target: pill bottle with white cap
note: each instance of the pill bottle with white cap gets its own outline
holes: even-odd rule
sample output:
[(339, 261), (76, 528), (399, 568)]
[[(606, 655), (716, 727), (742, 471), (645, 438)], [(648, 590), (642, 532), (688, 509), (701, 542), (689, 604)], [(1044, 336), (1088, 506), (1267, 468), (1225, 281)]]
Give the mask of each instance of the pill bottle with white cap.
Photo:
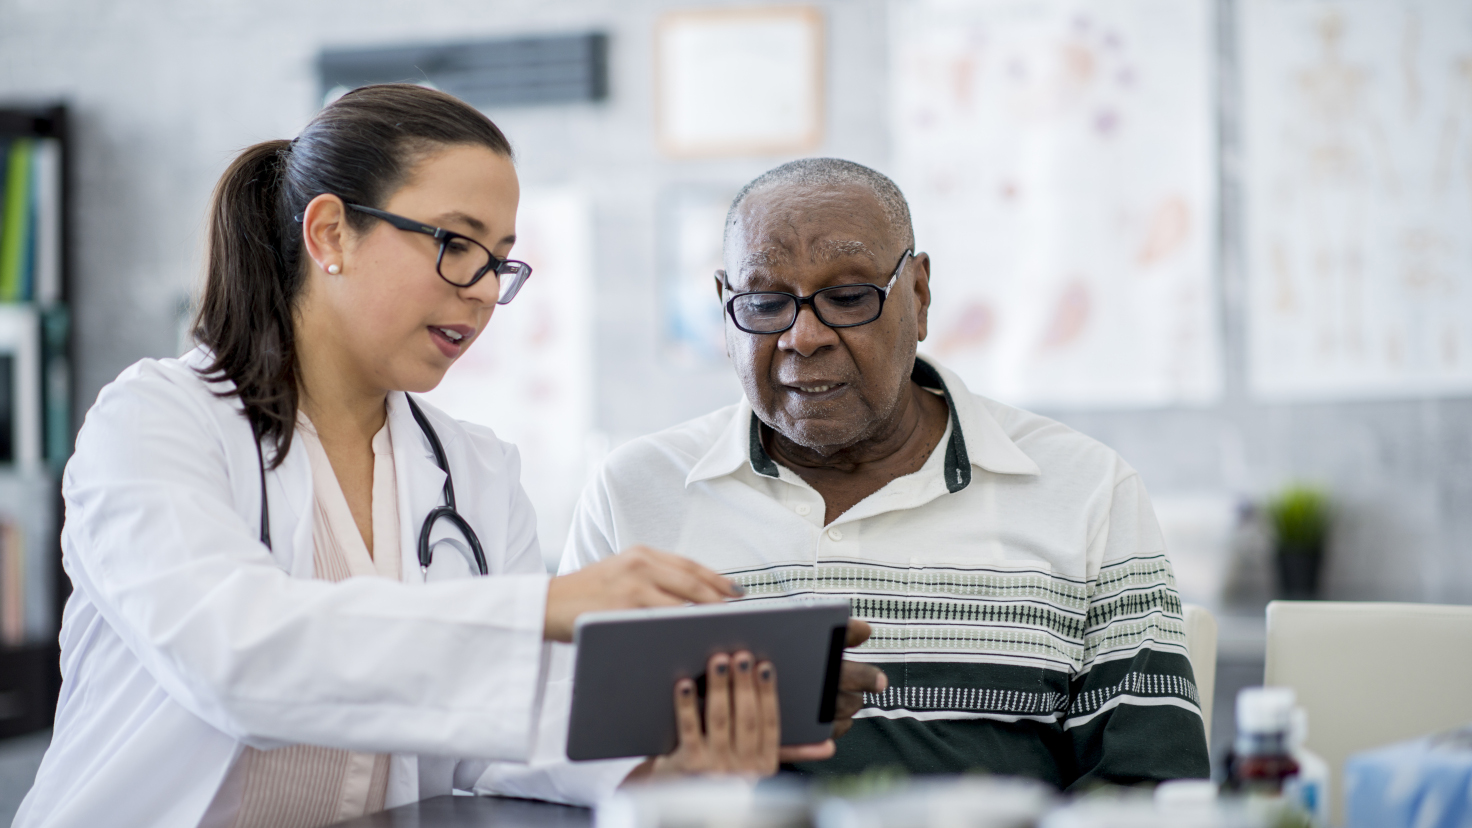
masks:
[(1292, 753), (1291, 737), (1295, 699), (1292, 689), (1276, 687), (1249, 687), (1240, 691), (1236, 702), (1236, 717), (1237, 733), (1228, 762), (1226, 789), (1251, 796), (1279, 797), (1283, 795), (1285, 783), (1298, 775), (1300, 768)]

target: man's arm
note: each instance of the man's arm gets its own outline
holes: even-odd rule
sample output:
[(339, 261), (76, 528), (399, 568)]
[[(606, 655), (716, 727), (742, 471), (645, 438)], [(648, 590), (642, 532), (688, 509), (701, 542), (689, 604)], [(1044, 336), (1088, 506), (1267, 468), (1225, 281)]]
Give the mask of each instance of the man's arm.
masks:
[(1083, 666), (1071, 683), (1071, 703), (1062, 724), (1073, 746), (1076, 765), (1071, 790), (1099, 782), (1129, 784), (1179, 778), (1206, 778), (1210, 770), (1199, 696), (1187, 654), (1181, 606), (1154, 513), (1138, 475), (1130, 472), (1114, 486), (1108, 521), (1091, 544), (1101, 548), (1099, 573), (1091, 583)]

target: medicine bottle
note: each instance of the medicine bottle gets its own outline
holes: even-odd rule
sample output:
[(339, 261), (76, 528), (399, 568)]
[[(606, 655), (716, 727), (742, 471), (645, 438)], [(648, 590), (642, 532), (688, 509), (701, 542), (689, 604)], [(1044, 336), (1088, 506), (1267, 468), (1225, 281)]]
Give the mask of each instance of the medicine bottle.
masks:
[(1295, 698), (1291, 689), (1274, 687), (1250, 687), (1239, 692), (1236, 705), (1237, 733), (1229, 759), (1226, 786), (1227, 790), (1251, 796), (1282, 797), (1285, 782), (1297, 776), (1300, 769), (1291, 752), (1291, 736)]

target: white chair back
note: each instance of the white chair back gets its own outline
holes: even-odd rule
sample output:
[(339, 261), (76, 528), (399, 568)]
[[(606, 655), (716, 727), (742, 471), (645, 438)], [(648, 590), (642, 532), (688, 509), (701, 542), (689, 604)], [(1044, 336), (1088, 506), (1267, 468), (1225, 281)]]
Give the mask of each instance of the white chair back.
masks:
[(1201, 709), (1208, 745), (1210, 742), (1216, 668), (1218, 629), (1214, 616), (1204, 607), (1193, 604), (1183, 604), (1183, 609), (1188, 653), (1201, 701)]
[(1425, 735), (1472, 722), (1472, 607), (1421, 604), (1300, 601), (1274, 601), (1268, 605), (1265, 684), (1292, 687), (1309, 720), (1308, 747), (1326, 760), (1331, 768), (1331, 824), (1343, 823), (1342, 770), (1346, 757), (1362, 750)]

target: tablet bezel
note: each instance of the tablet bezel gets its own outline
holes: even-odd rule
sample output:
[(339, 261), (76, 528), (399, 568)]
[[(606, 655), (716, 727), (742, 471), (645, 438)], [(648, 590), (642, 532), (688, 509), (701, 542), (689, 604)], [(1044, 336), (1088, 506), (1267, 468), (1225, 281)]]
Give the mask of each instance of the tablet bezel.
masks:
[(696, 678), (701, 685), (707, 659), (718, 652), (750, 651), (759, 660), (770, 660), (776, 665), (783, 745), (821, 742), (830, 738), (850, 606), (848, 600), (834, 598), (800, 599), (749, 599), (732, 603), (583, 614), (576, 622), (574, 636), (576, 648), (571, 710), (566, 748), (568, 758), (577, 761), (667, 754), (677, 746), (673, 686), (679, 678)]

